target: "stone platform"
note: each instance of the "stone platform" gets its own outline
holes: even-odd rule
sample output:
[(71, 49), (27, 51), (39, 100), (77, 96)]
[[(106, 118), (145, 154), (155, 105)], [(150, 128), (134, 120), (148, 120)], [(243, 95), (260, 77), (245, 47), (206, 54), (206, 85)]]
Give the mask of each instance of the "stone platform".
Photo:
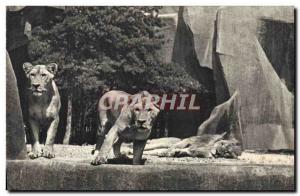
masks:
[(294, 155), (245, 153), (237, 160), (223, 159), (177, 158), (160, 158), (152, 156), (145, 156), (146, 160), (145, 165), (137, 166), (122, 164), (116, 164), (112, 161), (108, 164), (97, 166), (91, 166), (89, 163), (91, 158), (90, 151), (93, 147), (91, 146), (70, 146), (56, 145), (57, 157), (51, 160), (43, 158), (32, 160), (11, 160), (7, 161), (7, 189), (11, 191), (32, 190), (81, 190), (85, 191), (102, 190), (111, 190), (115, 191), (119, 190), (136, 191), (166, 190), (170, 191), (183, 190), (202, 190), (207, 191), (212, 190), (216, 191), (225, 190), (280, 190), (291, 191), (295, 190), (294, 179)]

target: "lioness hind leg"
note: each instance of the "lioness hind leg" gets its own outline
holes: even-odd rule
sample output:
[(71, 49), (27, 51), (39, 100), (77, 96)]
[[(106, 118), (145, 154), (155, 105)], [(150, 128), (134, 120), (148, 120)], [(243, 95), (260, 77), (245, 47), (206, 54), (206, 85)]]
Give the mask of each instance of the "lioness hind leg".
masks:
[(43, 150), (43, 157), (50, 158), (54, 158), (55, 156), (53, 146), (55, 141), (55, 137), (57, 132), (57, 129), (59, 121), (59, 117), (56, 117), (55, 120), (53, 120), (49, 127), (47, 132), (47, 136), (44, 149)]
[(30, 153), (28, 153), (29, 158), (34, 159), (42, 156), (42, 150), (39, 141), (39, 131), (40, 133), (39, 125), (34, 121), (29, 121), (29, 124), (31, 129), (30, 136), (31, 134), (32, 149)]
[(120, 150), (121, 149), (121, 145), (123, 142), (119, 137), (117, 140), (113, 145), (113, 153), (114, 151), (115, 158), (120, 159), (129, 159), (126, 154), (122, 154)]
[(137, 140), (133, 142), (133, 165), (141, 165), (142, 163), (142, 159), (143, 151), (145, 147), (147, 140), (141, 140), (143, 141)]

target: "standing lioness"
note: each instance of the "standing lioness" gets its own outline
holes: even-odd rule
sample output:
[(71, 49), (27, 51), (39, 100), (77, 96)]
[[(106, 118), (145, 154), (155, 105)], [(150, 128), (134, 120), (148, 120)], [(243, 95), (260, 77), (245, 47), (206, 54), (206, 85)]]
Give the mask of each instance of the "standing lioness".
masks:
[[(34, 159), (42, 156), (47, 158), (51, 158), (55, 157), (53, 147), (59, 121), (59, 111), (61, 106), (60, 97), (57, 86), (53, 80), (54, 76), (57, 71), (57, 64), (53, 63), (46, 65), (36, 65), (34, 66), (30, 63), (23, 63), (23, 68), (25, 72), (29, 82), (29, 86), (27, 94), (28, 98), (28, 120), (30, 140), (32, 145), (32, 150), (29, 154), (30, 158)], [(41, 147), (40, 142), (45, 144), (44, 148)]]

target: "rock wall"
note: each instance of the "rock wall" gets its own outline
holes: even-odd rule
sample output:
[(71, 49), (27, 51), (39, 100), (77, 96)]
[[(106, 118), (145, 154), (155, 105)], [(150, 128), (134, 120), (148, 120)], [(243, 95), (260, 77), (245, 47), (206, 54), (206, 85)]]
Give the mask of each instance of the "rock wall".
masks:
[[(216, 7), (207, 7), (209, 10), (204, 9), (200, 7), (195, 7), (201, 9), (205, 12), (199, 12), (194, 7), (188, 8), (179, 7), (177, 22), (177, 28), (174, 35), (175, 36), (172, 51), (172, 61), (184, 67), (187, 73), (200, 82), (207, 91), (208, 92), (202, 95), (196, 95), (199, 97), (196, 105), (200, 105), (200, 111), (174, 111), (169, 113), (168, 120), (168, 127), (170, 135), (168, 136), (184, 138), (196, 135), (198, 126), (209, 117), (209, 115), (215, 104), (215, 100), (213, 74), (211, 67), (207, 65), (208, 58), (202, 61), (202, 54), (205, 50), (209, 53), (211, 43), (207, 47), (200, 44), (201, 40), (200, 38), (208, 40), (211, 35), (211, 29), (204, 29), (198, 28), (199, 17), (205, 17), (208, 19), (214, 15), (210, 12), (212, 10), (216, 11)], [(206, 19), (203, 25), (208, 25), (209, 23)]]
[(295, 30), (295, 24), (291, 21), (282, 21), (267, 19), (261, 19), (258, 29), (258, 39), (261, 45), (274, 69), (282, 81), (287, 86), (288, 90), (294, 94), (295, 90), (295, 40), (294, 36)]
[(6, 106), (6, 155), (7, 159), (25, 159), (26, 155), (25, 138), (25, 133), (23, 120), (18, 91), (16, 78), (14, 73), (10, 59), (8, 53), (6, 53), (6, 101), (7, 99)]
[(177, 26), (178, 13), (176, 12), (173, 12), (169, 13), (159, 14), (159, 18), (162, 20), (165, 25), (160, 29), (160, 33), (164, 36), (164, 42), (161, 49), (157, 53), (160, 60), (165, 63), (169, 63), (172, 62), (172, 56), (174, 43)]
[(221, 103), (227, 100), (228, 94), (232, 95), (235, 90), (239, 90), (241, 99), (241, 120), (243, 133), (244, 145), (245, 149), (294, 149), (294, 130), (293, 126), (294, 116), (294, 96), (282, 81), (267, 57), (257, 37), (258, 35), (261, 19), (268, 18), (274, 20), (281, 20), (289, 23), (293, 23), (294, 15), (294, 7), (243, 7), (226, 7), (218, 10), (216, 24), (216, 48), (215, 55), (216, 59), (212, 69), (217, 70), (219, 75), (215, 74), (217, 103)]
[[(214, 31), (214, 22), (216, 18), (216, 15), (218, 8), (217, 6), (205, 6), (201, 7), (197, 6), (190, 7), (179, 7), (178, 18), (177, 41), (180, 43), (175, 43), (173, 57), (174, 61), (190, 67), (189, 69), (200, 69), (193, 66), (195, 66), (192, 61), (196, 61), (200, 68), (206, 67), (212, 69), (212, 39)], [(188, 58), (189, 55), (193, 55), (193, 58)], [(197, 75), (194, 77), (199, 78), (199, 75), (196, 71)], [(193, 71), (190, 72), (193, 73)]]
[[(223, 103), (229, 99), (237, 89), (240, 94), (240, 111), (242, 132), (245, 149), (294, 149), (294, 85), (295, 77), (294, 72), (295, 68), (294, 53), (294, 7), (197, 7), (179, 7), (178, 22), (172, 60), (185, 67), (188, 73), (214, 91), (216, 96), (210, 98), (216, 100), (215, 106)], [(211, 108), (202, 112), (210, 112)]]
[(211, 113), (210, 117), (204, 122), (199, 126), (198, 130), (197, 135), (200, 136), (203, 134), (222, 134), (227, 131), (228, 138), (238, 140), (242, 146), (243, 142), (241, 126), (239, 110), (240, 110), (239, 105), (239, 93), (236, 91), (229, 100), (215, 107)]

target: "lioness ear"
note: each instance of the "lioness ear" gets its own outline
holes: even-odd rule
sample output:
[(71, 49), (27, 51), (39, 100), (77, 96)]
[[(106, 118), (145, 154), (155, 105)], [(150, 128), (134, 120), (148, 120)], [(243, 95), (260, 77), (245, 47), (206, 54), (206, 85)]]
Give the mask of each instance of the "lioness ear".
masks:
[(55, 63), (51, 63), (47, 65), (47, 70), (53, 74), (57, 74), (56, 73), (58, 69), (58, 65)]
[(152, 95), (147, 91), (144, 91), (140, 92), (140, 93), (142, 97), (147, 97)]
[(27, 75), (29, 73), (33, 67), (33, 65), (31, 63), (27, 62), (26, 61), (23, 65), (23, 69)]

